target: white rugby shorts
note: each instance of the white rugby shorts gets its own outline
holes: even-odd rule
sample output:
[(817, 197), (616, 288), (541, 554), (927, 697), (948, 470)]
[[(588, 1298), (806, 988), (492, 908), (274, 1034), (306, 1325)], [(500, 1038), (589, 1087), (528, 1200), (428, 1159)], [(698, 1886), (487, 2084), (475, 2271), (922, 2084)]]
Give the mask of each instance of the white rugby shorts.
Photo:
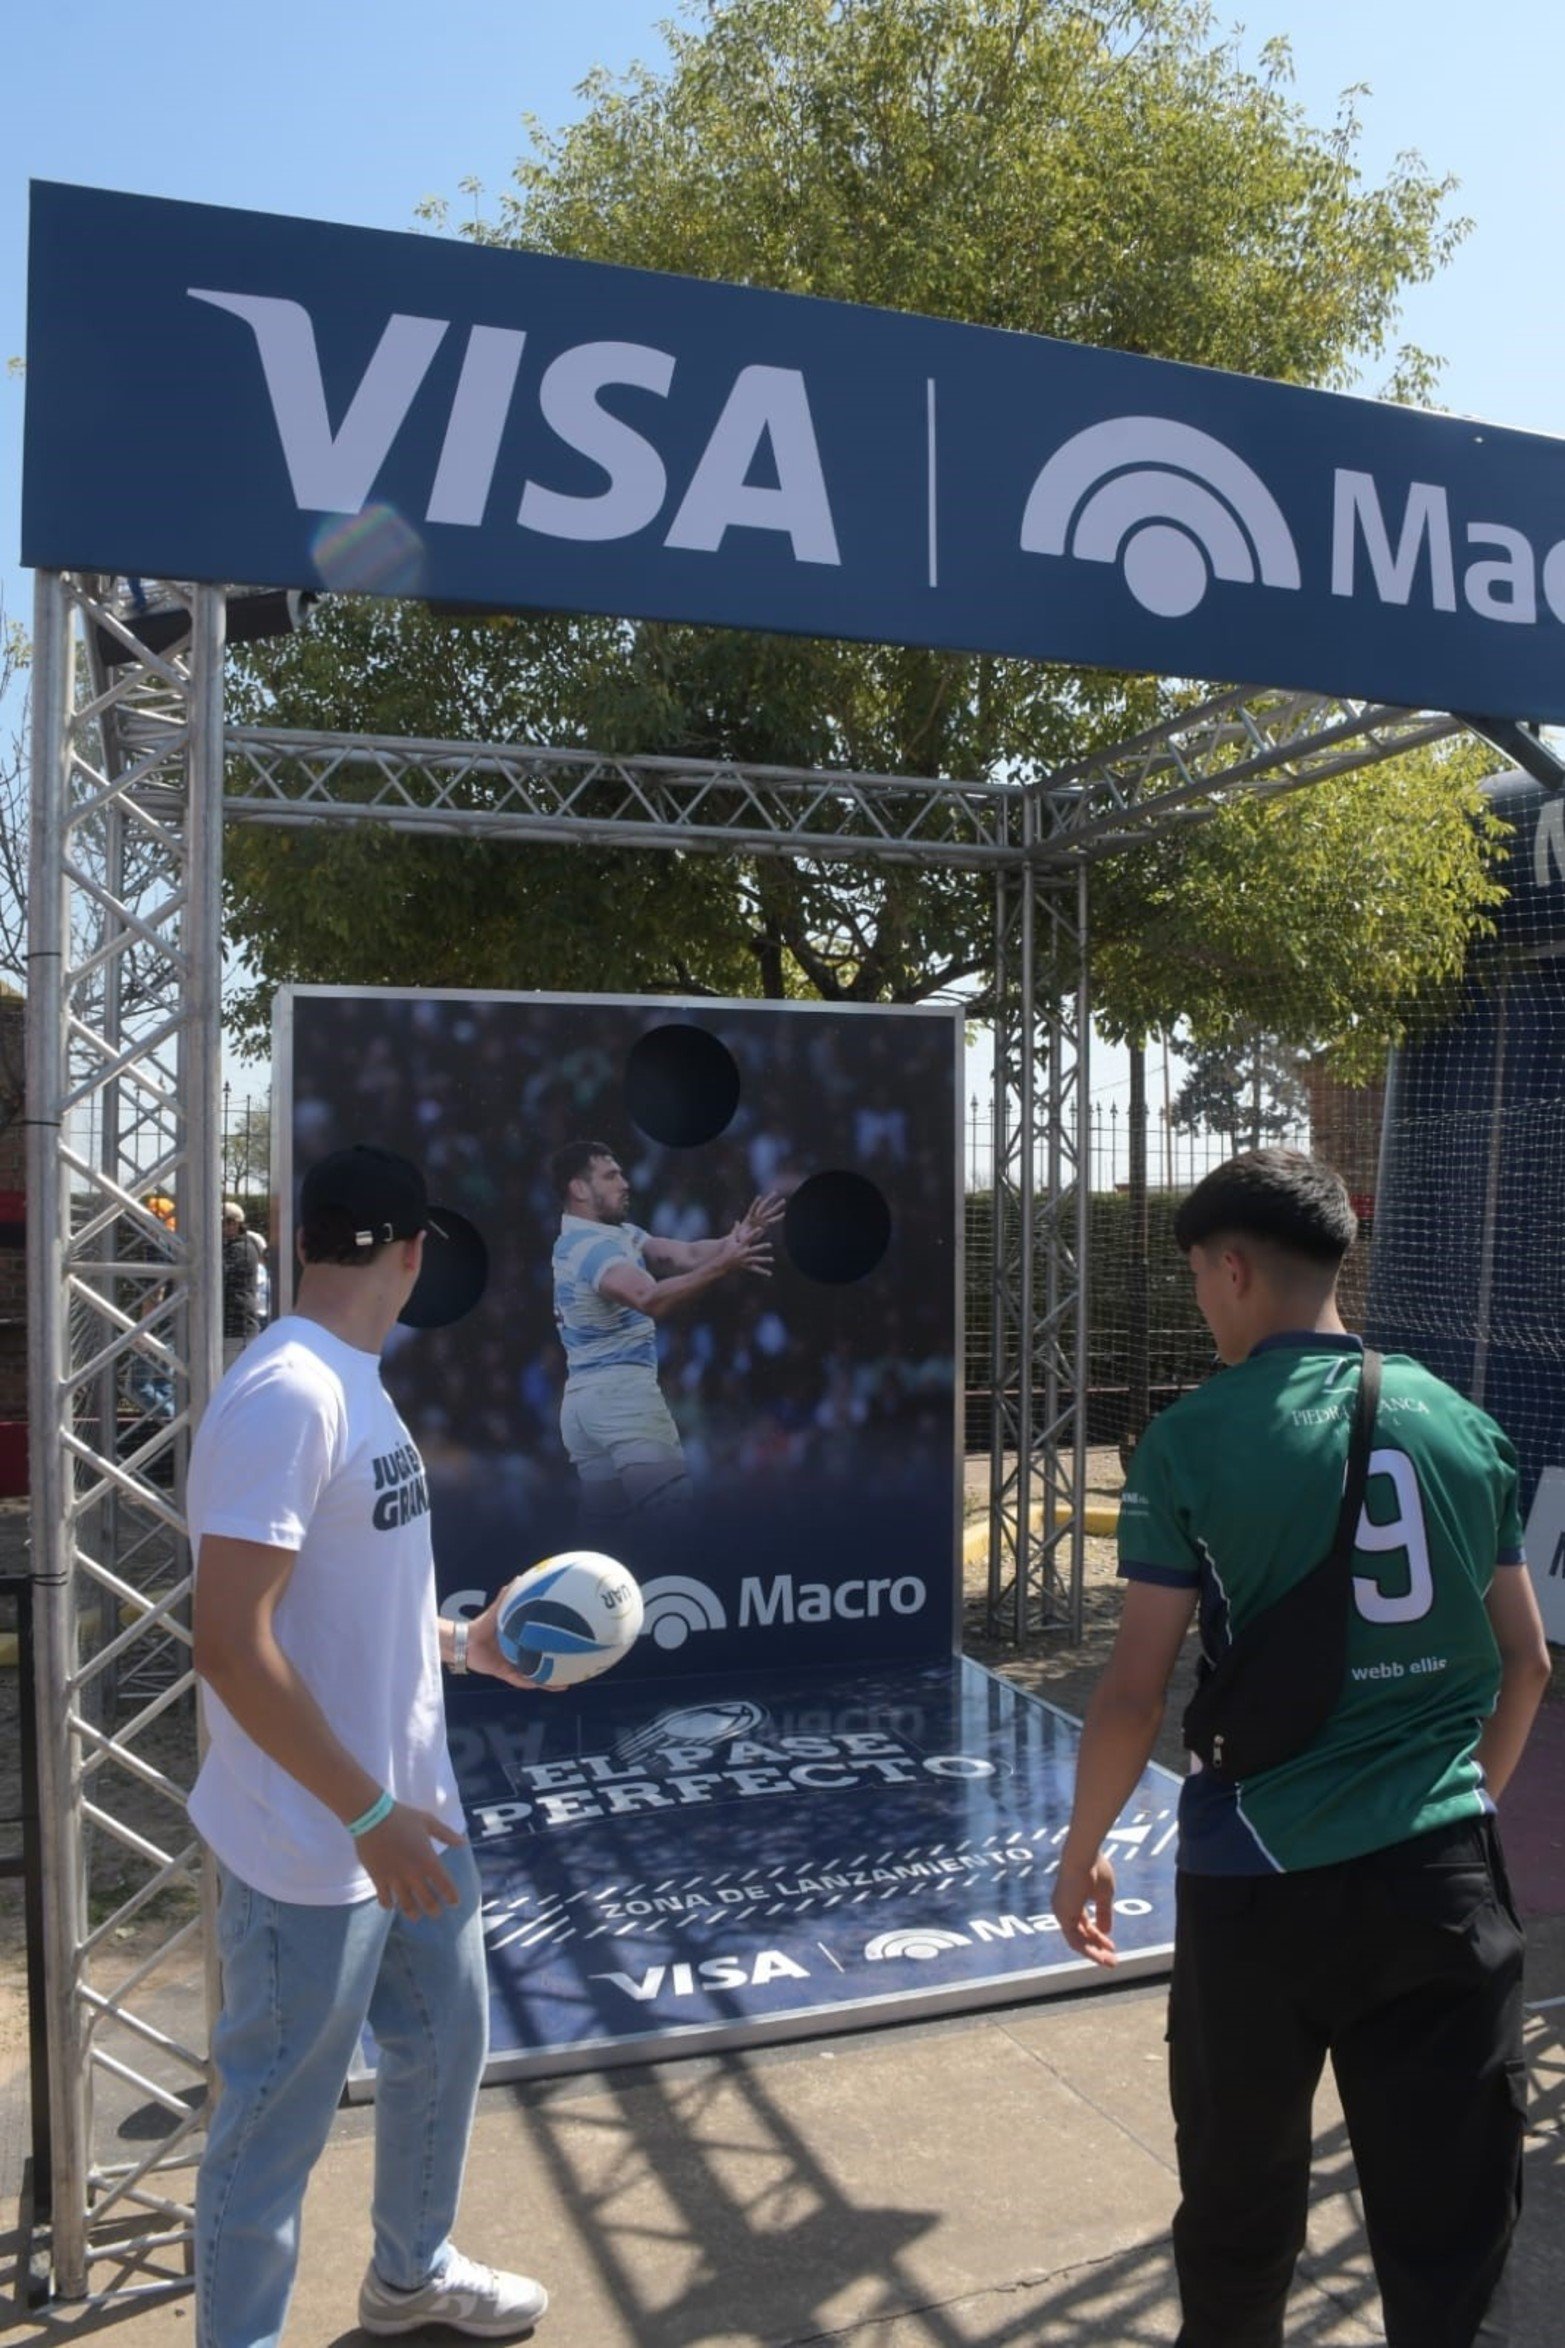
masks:
[(651, 1370), (629, 1366), (589, 1372), (567, 1380), (561, 1407), (561, 1434), (571, 1463), (586, 1483), (618, 1476), (627, 1468), (670, 1463), (682, 1458), (679, 1432)]

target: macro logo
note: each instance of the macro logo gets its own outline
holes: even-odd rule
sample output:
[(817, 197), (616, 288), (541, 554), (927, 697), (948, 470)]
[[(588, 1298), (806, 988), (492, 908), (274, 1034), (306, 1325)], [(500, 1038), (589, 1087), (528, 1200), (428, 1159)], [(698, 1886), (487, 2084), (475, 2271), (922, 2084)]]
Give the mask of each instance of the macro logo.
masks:
[(903, 1960), (929, 1961), (955, 1949), (969, 1945), (968, 1936), (957, 1931), (935, 1927), (915, 1927), (888, 1931), (877, 1936), (866, 1945), (864, 1955), (868, 1961)]
[(654, 1578), (642, 1586), (643, 1612), (642, 1638), (650, 1635), (658, 1647), (667, 1652), (677, 1652), (693, 1634), (727, 1628), (727, 1614), (721, 1600), (708, 1584), (687, 1575), (669, 1575)]
[(1185, 617), (1199, 606), (1213, 577), (1239, 584), (1298, 590), (1301, 582), (1297, 550), (1280, 508), (1261, 478), (1225, 444), (1195, 427), (1158, 417), (1123, 416), (1088, 427), (1065, 442), (1042, 467), (1029, 496), (1020, 532), (1023, 551), (1121, 565), (1126, 586), (1141, 608), (1161, 618)]

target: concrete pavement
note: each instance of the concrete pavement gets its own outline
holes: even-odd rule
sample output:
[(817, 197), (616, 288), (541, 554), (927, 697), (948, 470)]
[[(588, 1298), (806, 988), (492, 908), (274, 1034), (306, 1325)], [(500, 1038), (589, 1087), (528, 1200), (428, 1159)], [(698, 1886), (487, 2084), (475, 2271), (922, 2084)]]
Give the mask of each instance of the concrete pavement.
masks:
[[(473, 2255), (526, 2267), (547, 2281), (555, 2302), (537, 2337), (551, 2348), (1005, 2348), (1091, 2342), (1145, 2348), (1175, 2340), (1177, 2309), (1166, 2232), (1176, 2190), (1163, 2073), (1163, 1994), (1152, 1986), (803, 2046), (588, 2079), (490, 2089), (483, 2098), (460, 2236)], [(1565, 1917), (1535, 1923), (1529, 2042), (1534, 2077), (1528, 2201), (1515, 2267), (1520, 2303), (1519, 2348), (1555, 2348), (1565, 2296)], [(1308, 2250), (1296, 2285), (1289, 2339), (1317, 2348), (1353, 2348), (1382, 2338), (1340, 2114), (1328, 2085), (1317, 2106), (1317, 2176)], [(348, 2348), (366, 2247), (373, 2112), (347, 2111), (312, 2183), (290, 2345)], [(192, 2342), (192, 2302), (182, 2292), (119, 2308), (56, 2309), (14, 2322), (3, 2340), (30, 2347), (80, 2336), (141, 2348)]]
[[(1177, 2193), (1164, 2076), (1164, 1992), (1151, 1984), (807, 2044), (592, 2077), (494, 2087), (483, 2094), (459, 2237), (470, 2254), (541, 2275), (554, 2296), (539, 2348), (1061, 2348), (1164, 2348), (1179, 2328), (1167, 2229)], [(1548, 1706), (1502, 1814), (1518, 1901), (1529, 1918), (1528, 2047), (1532, 2083), (1527, 2202), (1514, 2259), (1518, 2348), (1559, 2348), (1565, 2303), (1565, 1832), (1558, 1823), (1565, 1707)], [(1290, 2316), (1289, 2348), (1362, 2348), (1383, 2338), (1340, 2111), (1328, 2081), (1316, 2105), (1316, 2192)], [(288, 2348), (351, 2348), (357, 2287), (366, 2259), (374, 2112), (345, 2110), (312, 2183)], [(127, 2272), (124, 2302), (0, 2316), (0, 2348), (93, 2339), (121, 2348), (189, 2348), (193, 2306), (168, 2253), (164, 2279)], [(435, 2348), (452, 2333), (416, 2334)]]

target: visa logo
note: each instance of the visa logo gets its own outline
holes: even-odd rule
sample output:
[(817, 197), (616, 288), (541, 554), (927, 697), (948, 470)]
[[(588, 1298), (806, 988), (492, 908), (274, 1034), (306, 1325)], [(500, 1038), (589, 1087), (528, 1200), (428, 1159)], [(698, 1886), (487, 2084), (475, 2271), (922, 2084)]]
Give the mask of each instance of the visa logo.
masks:
[[(392, 313), (337, 426), (331, 423), (313, 318), (300, 302), (281, 297), (190, 287), (189, 297), (242, 320), (254, 338), (296, 506), (301, 510), (352, 516), (369, 504), (382, 468), (453, 325), (452, 320)], [(740, 366), (662, 537), (665, 547), (717, 553), (731, 527), (780, 532), (798, 563), (840, 565), (838, 544), (805, 378), (801, 370), (770, 365)], [(667, 471), (654, 439), (602, 403), (607, 392), (640, 394), (640, 405), (675, 397), (676, 357), (664, 349), (629, 341), (601, 340), (566, 348), (545, 366), (533, 394), (541, 421), (559, 444), (597, 469), (603, 485), (587, 492), (565, 491), (530, 476), (520, 486), (516, 526), (547, 537), (586, 543), (625, 539), (660, 522), (672, 497)], [(527, 337), (524, 329), (477, 324), (468, 328), (462, 362), (425, 508), (426, 522), (477, 529), (488, 513), (502, 440), (516, 395)], [(772, 480), (751, 480), (758, 458)]]

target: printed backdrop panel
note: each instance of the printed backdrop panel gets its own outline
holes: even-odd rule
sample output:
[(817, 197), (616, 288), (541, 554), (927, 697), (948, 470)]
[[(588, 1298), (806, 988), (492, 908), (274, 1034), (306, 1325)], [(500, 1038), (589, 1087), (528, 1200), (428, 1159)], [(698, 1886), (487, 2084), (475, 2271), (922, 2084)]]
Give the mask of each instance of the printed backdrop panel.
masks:
[[(482, 1878), (491, 1999), (491, 2077), (545, 2074), (1081, 1989), (1106, 1977), (1065, 1948), (1047, 1902), (1069, 1815), (1079, 1724), (966, 1659), (866, 1673), (722, 1675), (659, 1691), (614, 1676), (572, 1694), (539, 1700), (483, 1683), (453, 1693), (452, 1748)], [(1173, 1944), (1176, 1777), (1149, 1768), (1106, 1844), (1118, 1871), (1116, 1980), (1166, 1970)], [(366, 2092), (373, 2047), (356, 2089)]]
[[(298, 990), (281, 1001), (276, 1061), (288, 1092), (277, 1125), (293, 1142), (289, 1200), (306, 1166), (334, 1148), (371, 1139), (423, 1165), (433, 1198), (470, 1219), (489, 1246), (489, 1284), (477, 1308), (447, 1329), (393, 1331), (385, 1379), (424, 1456), (442, 1602), (471, 1613), (513, 1575), (572, 1544), (615, 1554), (642, 1584), (647, 1629), (617, 1676), (652, 1679), (949, 1655), (958, 1605), (958, 1208), (955, 1146), (961, 1028), (953, 1014), (699, 1002)], [(588, 1294), (595, 1265), (630, 1227), (563, 1217), (550, 1161), (577, 1141), (601, 1141), (630, 1179), (630, 1223), (678, 1249), (726, 1232), (758, 1193), (787, 1198), (770, 1277), (738, 1272), (689, 1297), (652, 1328), (622, 1327)]]
[(1525, 1550), (1547, 1637), (1556, 1647), (1565, 1647), (1565, 1467), (1547, 1466), (1539, 1478), (1525, 1530)]

